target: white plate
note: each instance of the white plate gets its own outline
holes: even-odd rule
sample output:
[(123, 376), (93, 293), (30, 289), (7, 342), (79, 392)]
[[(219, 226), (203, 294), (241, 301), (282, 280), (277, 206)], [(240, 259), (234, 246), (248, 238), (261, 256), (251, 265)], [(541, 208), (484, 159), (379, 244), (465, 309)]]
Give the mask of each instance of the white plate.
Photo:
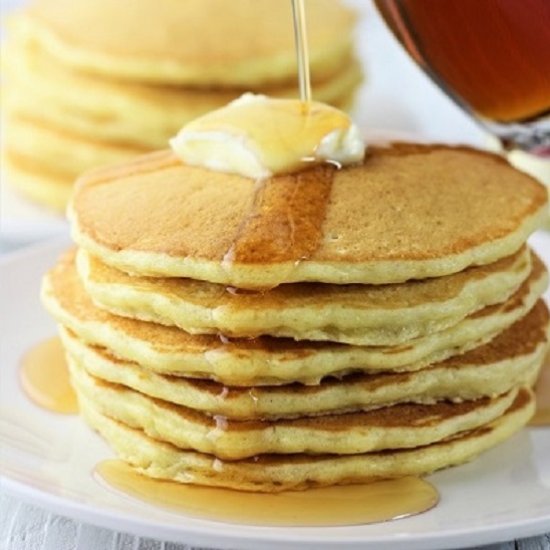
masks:
[[(99, 461), (113, 455), (105, 443), (76, 417), (67, 417), (47, 412), (30, 403), (18, 386), (18, 359), (34, 343), (55, 333), (54, 324), (40, 306), (38, 293), (41, 275), (69, 243), (58, 241), (16, 253), (0, 261), (1, 345), (0, 437), (2, 488), (57, 513), (102, 526), (160, 539), (226, 548), (345, 548), (379, 549), (452, 548), (509, 540), (550, 531), (550, 428), (526, 429), (510, 440), (472, 463), (435, 474), (429, 478), (441, 492), (441, 503), (434, 509), (422, 515), (392, 522), (361, 526), (330, 528), (268, 528), (227, 524), (196, 519), (160, 509), (111, 491), (98, 483), (90, 473)], [(550, 261), (550, 236), (540, 234), (535, 237), (536, 248)]]

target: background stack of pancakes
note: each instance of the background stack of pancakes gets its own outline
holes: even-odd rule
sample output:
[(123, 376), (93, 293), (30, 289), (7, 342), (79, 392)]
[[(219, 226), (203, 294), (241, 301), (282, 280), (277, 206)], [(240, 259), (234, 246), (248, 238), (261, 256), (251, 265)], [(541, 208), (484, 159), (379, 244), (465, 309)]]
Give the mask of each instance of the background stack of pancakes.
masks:
[(426, 473), (470, 459), (513, 434), (528, 421), (534, 410), (533, 386), (548, 347), (549, 315), (540, 297), (547, 285), (546, 269), (524, 243), (544, 218), (548, 204), (545, 188), (498, 157), (466, 148), (398, 144), (369, 148), (363, 164), (338, 170), (327, 165), (261, 182), (184, 165), (170, 152), (157, 153), (115, 168), (100, 170), (81, 178), (71, 205), (73, 235), (80, 248), (66, 254), (44, 279), (43, 300), (59, 323), (82, 413), (123, 458), (148, 476), (245, 490), (274, 491)]
[[(4, 165), (9, 181), (31, 198), (57, 208), (65, 207), (74, 179), (85, 170), (164, 147), (168, 141), (186, 122), (223, 105), (247, 91), (294, 98), (297, 92), (295, 55), (290, 1), (281, 0), (160, 0), (34, 0), (28, 7), (11, 18), (8, 38), (3, 46), (3, 73)], [(362, 73), (352, 51), (353, 14), (337, 0), (314, 0), (307, 3), (313, 94), (316, 99), (343, 108), (350, 106)]]

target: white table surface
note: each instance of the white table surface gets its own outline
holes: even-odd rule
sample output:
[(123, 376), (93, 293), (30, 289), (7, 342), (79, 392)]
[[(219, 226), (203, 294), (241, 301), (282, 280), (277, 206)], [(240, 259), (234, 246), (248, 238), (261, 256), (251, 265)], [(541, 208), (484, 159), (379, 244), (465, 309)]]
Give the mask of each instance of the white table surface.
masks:
[[(389, 34), (374, 12), (369, 0), (348, 0), (364, 14), (358, 34), (358, 41), (368, 80), (358, 97), (356, 119), (362, 128), (387, 130), (421, 135), (428, 139), (466, 143), (481, 146), (487, 142), (487, 136), (446, 97), (416, 68)], [(189, 546), (163, 541), (154, 540), (100, 528), (59, 516), (2, 493), (0, 486), (0, 550), (193, 550)], [(2, 184), (0, 217), (2, 222), (0, 240), (0, 253), (4, 254), (30, 243), (68, 230), (64, 219), (28, 204)], [(487, 550), (550, 550), (550, 532), (537, 537), (483, 547)], [(2, 0), (2, 12), (21, 4), (21, 0)]]

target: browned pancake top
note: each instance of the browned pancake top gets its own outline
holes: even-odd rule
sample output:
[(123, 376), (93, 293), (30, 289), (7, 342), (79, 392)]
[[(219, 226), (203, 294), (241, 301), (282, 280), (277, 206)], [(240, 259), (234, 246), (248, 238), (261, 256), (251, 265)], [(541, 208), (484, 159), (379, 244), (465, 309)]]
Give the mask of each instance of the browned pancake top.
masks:
[(230, 251), (233, 263), (241, 265), (272, 265), (297, 261), (349, 263), (407, 260), (418, 261), (447, 258), (512, 235), (529, 218), (540, 213), (547, 200), (546, 188), (527, 175), (514, 169), (501, 157), (469, 148), (434, 145), (396, 144), (386, 147), (369, 147), (363, 164), (336, 171), (323, 166), (308, 171), (266, 179), (260, 186), (246, 178), (183, 165), (171, 152), (161, 152), (121, 166), (97, 171), (83, 177), (75, 195), (73, 209), (80, 233), (111, 251), (131, 250), (221, 263)]

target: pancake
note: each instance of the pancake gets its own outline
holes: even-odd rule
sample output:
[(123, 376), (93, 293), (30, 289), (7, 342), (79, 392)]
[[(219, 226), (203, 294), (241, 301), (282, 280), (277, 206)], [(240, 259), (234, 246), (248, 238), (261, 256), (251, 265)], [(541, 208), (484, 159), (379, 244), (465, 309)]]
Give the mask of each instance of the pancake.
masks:
[(537, 256), (532, 257), (533, 268), (530, 277), (507, 302), (485, 308), (450, 329), (395, 347), (373, 347), (344, 345), (327, 342), (296, 342), (291, 340), (262, 337), (254, 339), (226, 340), (213, 335), (191, 335), (179, 329), (116, 316), (96, 307), (84, 290), (74, 267), (74, 251), (70, 251), (62, 257), (58, 263), (44, 278), (42, 298), (47, 309), (62, 324), (78, 335), (84, 342), (108, 348), (119, 359), (137, 363), (153, 372), (214, 379), (229, 385), (268, 385), (297, 381), (315, 385), (326, 375), (342, 375), (360, 370), (366, 372), (393, 370), (413, 371), (482, 345), (528, 313), (547, 286), (547, 272)]
[(146, 152), (146, 149), (135, 146), (126, 146), (95, 141), (72, 133), (64, 129), (47, 124), (26, 115), (12, 112), (4, 118), (4, 125), (6, 145), (14, 154), (28, 158), (39, 164), (47, 170), (56, 171), (73, 181), (84, 171), (100, 166), (135, 157)]
[(27, 158), (9, 150), (3, 150), (2, 155), (2, 180), (19, 192), (31, 199), (57, 211), (64, 212), (67, 203), (73, 191), (74, 178), (55, 170), (48, 169), (32, 159)]
[(531, 271), (530, 252), (524, 247), (514, 255), (484, 266), (477, 266), (449, 276), (393, 285), (336, 285), (307, 283), (282, 285), (264, 293), (239, 292), (221, 285), (180, 278), (148, 278), (132, 276), (105, 265), (81, 249), (77, 256), (77, 268), (87, 292), (97, 305), (117, 315), (168, 325), (174, 325), (190, 333), (221, 333), (229, 337), (256, 337), (262, 335), (292, 338), (296, 340), (323, 340), (359, 345), (397, 345), (455, 325), (467, 316), (486, 306), (505, 301), (519, 288)]
[(277, 386), (233, 387), (206, 380), (196, 380), (157, 373), (139, 365), (116, 358), (105, 348), (87, 345), (66, 329), (61, 329), (63, 344), (74, 365), (95, 377), (114, 384), (125, 386), (148, 396), (196, 410), (212, 416), (221, 416), (236, 420), (288, 418), (373, 409), (405, 402), (428, 404), (443, 400), (456, 401), (473, 400), (503, 394), (520, 385), (533, 385), (548, 350), (548, 312), (543, 301), (539, 302), (531, 312), (487, 344), (415, 372), (348, 375), (342, 378), (326, 378), (314, 386), (305, 386), (297, 383)]
[[(226, 0), (164, 0), (161, 11), (154, 0), (86, 0), (76, 4), (71, 0), (34, 0), (22, 16), (13, 24), (19, 27), (18, 31), (34, 38), (43, 49), (66, 64), (93, 73), (141, 81), (248, 87), (295, 79), (296, 67), (291, 7), (287, 0), (234, 0), (228, 10)], [(313, 74), (321, 75), (333, 73), (349, 55), (355, 17), (342, 3), (332, 0), (306, 1), (310, 66)]]
[(181, 449), (171, 444), (148, 437), (143, 431), (133, 428), (100, 413), (88, 399), (82, 398), (80, 403), (83, 416), (107, 441), (121, 458), (149, 477), (172, 480), (183, 483), (191, 483), (250, 491), (275, 492), (306, 489), (311, 487), (365, 482), (377, 479), (427, 474), (446, 467), (466, 462), (510, 437), (528, 422), (534, 411), (535, 403), (532, 391), (522, 388), (513, 404), (503, 416), (484, 426), (445, 441), (418, 448), (349, 455), (265, 455), (237, 461), (223, 461), (207, 454)]
[(431, 405), (401, 404), (366, 412), (357, 412), (326, 416), (270, 421), (252, 420), (244, 421), (230, 420), (223, 417), (210, 417), (189, 408), (152, 398), (123, 386), (111, 384), (88, 374), (69, 358), (72, 384), (78, 396), (92, 403), (96, 410), (133, 428), (142, 429), (150, 438), (168, 442), (180, 448), (191, 449), (229, 460), (237, 460), (263, 454), (324, 454), (355, 454), (382, 450), (423, 446), (478, 427), (494, 420), (505, 412), (517, 396), (516, 388), (502, 396), (458, 403), (440, 402)]
[[(241, 94), (241, 90), (206, 89), (115, 80), (68, 68), (52, 58), (30, 39), (24, 42), (16, 33), (11, 33), (3, 57), (3, 72), (9, 84), (5, 89), (4, 99), (7, 110), (21, 112), (50, 125), (66, 129), (89, 139), (140, 145), (155, 149), (167, 147), (168, 139), (176, 135), (184, 124), (210, 111), (222, 107)], [(316, 100), (342, 108), (350, 103), (350, 96), (361, 81), (361, 70), (357, 60), (345, 60), (336, 74), (312, 84), (312, 93)], [(287, 86), (273, 86), (255, 91), (276, 97), (296, 97), (296, 83), (292, 82)]]
[(338, 170), (328, 165), (301, 172), (267, 179), (258, 184), (246, 178), (183, 165), (170, 151), (153, 154), (119, 166), (92, 172), (81, 178), (69, 209), (74, 240), (105, 263), (128, 273), (155, 276), (186, 277), (245, 288), (270, 288), (282, 283), (306, 281), (342, 284), (361, 283), (374, 284), (403, 282), (410, 279), (443, 276), (465, 270), (468, 266), (488, 264), (517, 252), (531, 232), (544, 222), (547, 208), (547, 192), (543, 185), (511, 167), (502, 157), (468, 148), (437, 145), (395, 144), (386, 147), (370, 146), (362, 164)]

